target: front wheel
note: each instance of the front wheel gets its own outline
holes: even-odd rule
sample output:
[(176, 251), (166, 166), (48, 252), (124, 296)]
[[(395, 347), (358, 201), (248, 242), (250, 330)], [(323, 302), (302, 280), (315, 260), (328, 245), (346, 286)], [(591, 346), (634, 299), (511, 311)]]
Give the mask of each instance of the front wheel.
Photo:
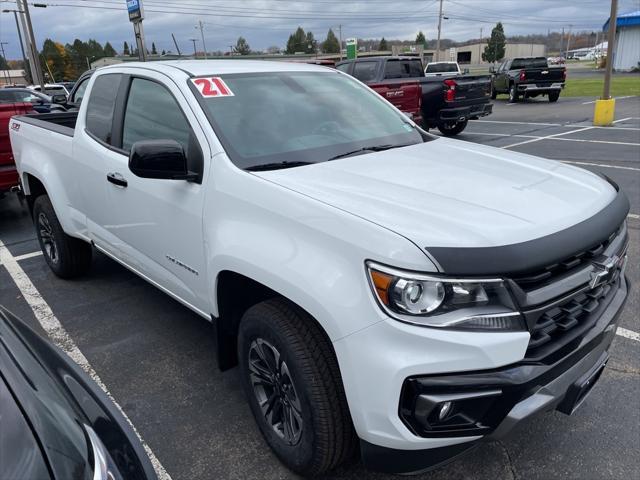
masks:
[(509, 95), (508, 102), (510, 103), (514, 103), (518, 101), (518, 97), (519, 97), (518, 93), (517, 88), (514, 84), (512, 84), (509, 89)]
[(497, 92), (493, 84), (491, 84), (491, 89), (490, 98), (493, 100), (495, 100), (497, 96)]
[(266, 441), (277, 456), (288, 468), (302, 475), (318, 475), (336, 467), (355, 452), (356, 440), (335, 355), (330, 343), (314, 320), (294, 306), (282, 300), (274, 299), (262, 302), (250, 308), (243, 316), (239, 326), (238, 351), (242, 382), (251, 410)]
[(466, 127), (468, 123), (468, 120), (465, 120), (461, 122), (451, 123), (442, 123), (438, 125), (438, 128), (443, 135), (448, 137), (457, 135), (463, 131)]
[(553, 103), (557, 102), (560, 96), (560, 92), (558, 91), (556, 92), (550, 92), (548, 95), (549, 102)]
[(57, 217), (48, 195), (41, 195), (33, 203), (33, 216), (38, 240), (46, 262), (54, 273), (61, 278), (74, 278), (87, 272), (90, 268), (92, 256), (92, 249), (91, 245), (79, 239), (70, 236), (65, 233)]

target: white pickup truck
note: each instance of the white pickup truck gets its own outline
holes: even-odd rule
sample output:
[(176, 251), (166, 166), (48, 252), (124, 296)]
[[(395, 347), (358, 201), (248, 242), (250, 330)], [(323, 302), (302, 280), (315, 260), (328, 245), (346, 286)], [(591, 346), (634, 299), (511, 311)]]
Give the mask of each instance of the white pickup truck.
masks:
[(582, 401), (604, 368), (627, 290), (625, 275), (628, 200), (615, 184), (588, 171), (541, 158), (429, 135), (384, 99), (353, 78), (338, 71), (310, 65), (235, 60), (134, 63), (101, 68), (80, 87), (84, 96), (78, 112), (18, 116), (10, 122), (11, 143), (42, 249), (53, 272), (66, 279), (88, 270), (94, 248), (118, 261), (215, 325), (220, 368), (239, 366), (249, 404), (268, 445), (289, 468), (303, 474), (320, 474), (338, 465), (358, 450), (366, 467), (387, 472), (412, 473), (432, 468), (486, 440), (502, 438), (522, 419), (553, 408), (570, 414)]

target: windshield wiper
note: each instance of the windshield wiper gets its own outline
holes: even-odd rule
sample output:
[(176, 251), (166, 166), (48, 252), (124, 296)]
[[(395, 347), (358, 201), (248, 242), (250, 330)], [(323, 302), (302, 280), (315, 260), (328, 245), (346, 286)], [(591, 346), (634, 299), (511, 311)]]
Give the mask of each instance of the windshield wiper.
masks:
[(356, 155), (360, 153), (371, 152), (378, 152), (396, 148), (407, 147), (405, 146), (415, 145), (415, 142), (410, 144), (392, 144), (380, 145), (365, 147), (360, 148), (352, 151), (337, 155), (328, 159), (329, 161)]
[(268, 163), (256, 165), (246, 168), (247, 171), (264, 171), (282, 169), (308, 165), (314, 162), (298, 161), (284, 161), (282, 162), (278, 162)]

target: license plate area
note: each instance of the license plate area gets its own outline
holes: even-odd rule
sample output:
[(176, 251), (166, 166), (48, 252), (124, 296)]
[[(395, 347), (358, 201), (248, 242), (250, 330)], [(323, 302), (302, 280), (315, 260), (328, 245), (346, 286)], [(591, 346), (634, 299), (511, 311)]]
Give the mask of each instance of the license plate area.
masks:
[(557, 410), (568, 415), (572, 415), (582, 404), (597, 382), (601, 375), (608, 361), (608, 355), (605, 360), (599, 363), (593, 368), (586, 373), (570, 386), (562, 402), (558, 405)]

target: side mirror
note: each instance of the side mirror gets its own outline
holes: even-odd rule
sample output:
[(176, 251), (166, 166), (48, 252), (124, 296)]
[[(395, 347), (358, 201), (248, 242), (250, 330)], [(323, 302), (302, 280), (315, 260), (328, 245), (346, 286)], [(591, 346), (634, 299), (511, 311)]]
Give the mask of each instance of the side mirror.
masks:
[(494, 66), (490, 66), (489, 69), (489, 73), (493, 73), (491, 74), (495, 73), (495, 68)]
[(65, 104), (67, 101), (67, 96), (63, 94), (56, 94), (51, 97), (52, 101), (52, 103), (61, 104)]
[(188, 172), (187, 159), (182, 145), (174, 140), (146, 140), (134, 143), (131, 149), (128, 166), (131, 172), (135, 175), (142, 178), (179, 180), (195, 181), (198, 177), (197, 173)]

